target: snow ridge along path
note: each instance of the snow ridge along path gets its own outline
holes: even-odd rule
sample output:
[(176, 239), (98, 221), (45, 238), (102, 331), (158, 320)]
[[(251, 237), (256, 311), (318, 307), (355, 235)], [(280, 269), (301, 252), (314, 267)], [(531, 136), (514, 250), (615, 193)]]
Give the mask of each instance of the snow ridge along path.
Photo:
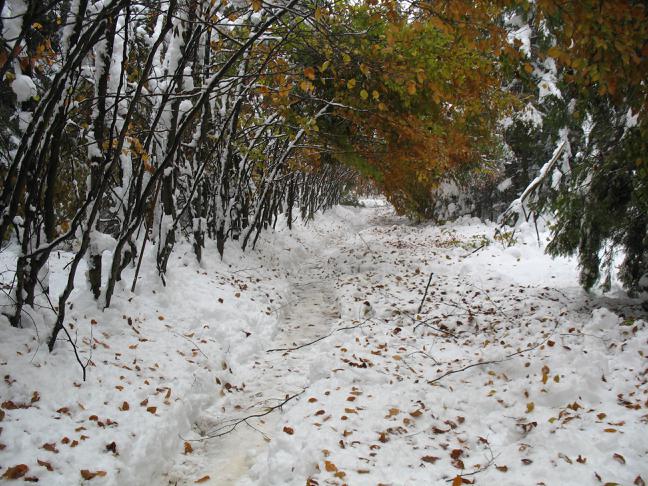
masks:
[[(304, 245), (280, 263), (288, 269), (289, 291), (277, 332), (266, 348), (290, 348), (327, 336), (309, 346), (291, 351), (258, 353), (252, 362), (235, 372), (242, 384), (204, 413), (197, 429), (208, 435), (224, 425), (224, 421), (249, 415), (306, 390), (267, 416), (239, 425), (232, 434), (203, 442), (191, 453), (183, 456), (172, 484), (191, 484), (209, 476), (203, 484), (277, 485), (542, 484), (643, 484), (648, 478), (648, 441), (646, 431), (648, 400), (648, 329), (638, 302), (618, 291), (605, 298), (588, 295), (578, 287), (574, 261), (567, 259), (550, 260), (537, 245), (534, 228), (522, 228), (517, 245), (508, 249), (492, 238), (494, 226), (468, 219), (440, 227), (410, 225), (387, 208), (336, 208), (293, 236)], [(433, 277), (421, 314), (416, 314), (430, 273)]]

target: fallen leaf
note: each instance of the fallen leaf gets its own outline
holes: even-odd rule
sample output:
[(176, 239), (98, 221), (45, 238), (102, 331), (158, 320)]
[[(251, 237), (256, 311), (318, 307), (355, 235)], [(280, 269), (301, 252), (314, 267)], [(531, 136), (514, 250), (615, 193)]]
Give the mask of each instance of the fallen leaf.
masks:
[(337, 471), (337, 466), (331, 462), (329, 461), (325, 461), (325, 470), (328, 472), (333, 472)]
[(155, 414), (157, 409), (157, 407), (153, 406), (147, 407), (146, 411), (152, 414)]
[(450, 455), (451, 455), (452, 459), (458, 460), (463, 454), (463, 450), (461, 449), (453, 449)]
[(45, 468), (49, 471), (53, 471), (53, 467), (52, 467), (51, 463), (37, 459), (37, 464)]
[(558, 453), (558, 457), (562, 459), (569, 464), (571, 464), (573, 463), (571, 459), (566, 455), (563, 453)]
[(46, 450), (54, 453), (58, 453), (59, 452), (57, 448), (55, 443), (46, 443), (44, 444), (43, 444), (42, 448)]
[(615, 453), (613, 454), (613, 458), (617, 461), (622, 464), (626, 464), (626, 460), (625, 459), (621, 454)]
[(193, 452), (193, 448), (191, 444), (190, 443), (185, 441), (184, 444), (184, 454), (188, 454)]
[(24, 476), (29, 470), (28, 466), (24, 464), (21, 464), (8, 468), (5, 472), (2, 477), (4, 479), (11, 479), (11, 480), (20, 478)]
[(535, 406), (533, 402), (528, 402), (526, 408), (527, 413), (532, 413), (535, 407)]
[(506, 472), (508, 471), (508, 467), (505, 465), (501, 466), (496, 466), (496, 469), (501, 472)]
[(431, 456), (427, 455), (429, 456), (423, 456), (421, 459), (422, 461), (433, 464), (441, 458), (435, 456)]
[(206, 482), (207, 481), (211, 478), (210, 477), (209, 475), (206, 475), (200, 478), (193, 482), (197, 484)]
[(108, 472), (100, 470), (96, 471), (84, 470), (80, 470), (80, 473), (84, 480), (91, 480), (96, 477), (104, 477), (108, 474), (106, 473)]
[(294, 429), (290, 427), (286, 426), (283, 427), (283, 432), (284, 432), (289, 435), (293, 435), (294, 433)]
[(387, 417), (391, 417), (395, 416), (400, 413), (400, 410), (397, 408), (390, 408), (389, 412), (387, 416)]
[(113, 453), (113, 454), (118, 455), (116, 442), (114, 441), (106, 445), (106, 450)]
[(120, 408), (121, 411), (126, 411), (130, 409), (128, 402), (124, 401)]

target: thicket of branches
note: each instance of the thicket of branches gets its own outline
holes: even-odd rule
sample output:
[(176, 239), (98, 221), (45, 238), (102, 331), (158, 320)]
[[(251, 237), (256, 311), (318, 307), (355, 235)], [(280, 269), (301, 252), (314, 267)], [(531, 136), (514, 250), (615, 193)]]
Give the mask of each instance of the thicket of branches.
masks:
[[(89, 288), (100, 306), (108, 307), (127, 266), (135, 269), (135, 283), (144, 251), (155, 249), (157, 270), (163, 282), (174, 246), (183, 239), (191, 243), (199, 261), (209, 238), (222, 255), (228, 241), (247, 249), (284, 214), (289, 224), (339, 202), (361, 178), (372, 180), (401, 213), (433, 219), (449, 207), (437, 191), (449, 174), (464, 195), (472, 189), (478, 215), (493, 218), (521, 193), (517, 206), (526, 214), (550, 213), (556, 220), (550, 251), (559, 254), (579, 253), (584, 287), (593, 286), (619, 246), (627, 253), (621, 278), (633, 290), (648, 268), (646, 138), (647, 15), (643, 4), (634, 0), (569, 2), (513, 0), (445, 0), (434, 2), (307, 0), (0, 0), (0, 241), (17, 249), (16, 273), (2, 311), (14, 326), (20, 326), (26, 310), (40, 301), (56, 311), (48, 346), (55, 344), (81, 262), (86, 260)], [(64, 291), (50, 300), (47, 272), (54, 251), (73, 249)], [(541, 171), (532, 195), (524, 189)]]
[[(302, 77), (303, 34), (327, 33), (323, 3), (292, 0), (275, 4), (256, 2), (215, 2), (199, 0), (126, 0), (51, 2), (12, 0), (3, 3), (2, 33), (6, 43), (2, 60), (3, 89), (2, 120), (3, 151), (0, 236), (20, 247), (9, 315), (12, 325), (19, 327), (25, 306), (33, 306), (38, 296), (47, 296), (47, 267), (53, 251), (75, 244), (74, 257), (68, 269), (67, 287), (53, 304), (57, 315), (48, 345), (52, 348), (65, 319), (66, 307), (81, 260), (87, 259), (89, 287), (102, 306), (108, 306), (125, 267), (136, 265), (148, 241), (156, 246), (158, 272), (163, 280), (171, 253), (179, 237), (190, 240), (199, 261), (207, 238), (215, 239), (222, 255), (227, 240), (237, 240), (243, 248), (254, 245), (261, 230), (275, 224), (279, 215), (285, 212), (289, 225), (297, 215), (307, 218), (317, 210), (337, 203), (353, 182), (355, 173), (330, 158), (296, 158), (298, 152), (319, 150), (312, 136), (318, 119), (328, 114), (334, 100), (296, 93), (287, 79), (297, 71)], [(108, 275), (102, 277), (102, 258), (110, 254)]]

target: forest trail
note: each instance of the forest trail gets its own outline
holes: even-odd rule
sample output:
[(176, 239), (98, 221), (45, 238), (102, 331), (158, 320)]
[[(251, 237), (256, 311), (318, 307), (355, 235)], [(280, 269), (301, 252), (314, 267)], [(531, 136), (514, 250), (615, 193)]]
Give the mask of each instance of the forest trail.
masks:
[[(585, 476), (629, 485), (639, 475), (648, 476), (644, 466), (648, 451), (632, 445), (643, 441), (640, 397), (647, 391), (641, 347), (647, 332), (636, 301), (591, 298), (578, 287), (575, 266), (567, 259), (550, 260), (538, 246), (534, 228), (520, 231), (515, 247), (507, 248), (491, 237), (494, 226), (471, 220), (441, 226), (411, 225), (388, 208), (336, 208), (293, 237), (303, 247), (278, 263), (288, 290), (278, 313), (278, 326), (273, 338), (247, 364), (240, 364), (232, 376), (239, 380), (202, 413), (193, 431), (211, 439), (193, 443), (193, 453), (183, 455), (169, 477), (171, 485), (199, 484), (256, 486), (369, 484), (445, 484), (459, 477), (482, 484), (528, 484), (530, 480), (552, 484), (582, 484)], [(236, 420), (268, 411), (270, 407), (277, 407), (265, 416), (251, 418), (229, 431)]]
[(275, 310), (278, 314), (278, 328), (272, 342), (267, 343), (266, 350), (260, 351), (244, 370), (239, 370), (239, 374), (249, 377), (232, 395), (219, 404), (219, 408), (207, 410), (201, 422), (193, 429), (202, 436), (224, 435), (193, 443), (194, 453), (184, 456), (183, 463), (176, 466), (176, 471), (191, 471), (183, 478), (173, 474), (169, 484), (180, 486), (194, 484), (197, 474), (191, 470), (201, 464), (199, 478), (209, 476), (202, 484), (224, 486), (246, 483), (246, 477), (255, 457), (263, 454), (277, 433), (284, 433), (278, 426), (281, 407), (261, 417), (250, 418), (232, 428), (232, 424), (243, 418), (267, 412), (288, 398), (305, 390), (311, 380), (317, 379), (321, 360), (307, 348), (293, 349), (327, 335), (341, 315), (334, 286), (339, 278), (339, 269), (335, 266), (336, 256), (343, 242), (343, 235), (338, 232), (322, 234), (322, 245), (315, 249), (309, 248), (312, 254), (304, 264), (296, 265), (286, 278), (289, 284), (286, 301)]

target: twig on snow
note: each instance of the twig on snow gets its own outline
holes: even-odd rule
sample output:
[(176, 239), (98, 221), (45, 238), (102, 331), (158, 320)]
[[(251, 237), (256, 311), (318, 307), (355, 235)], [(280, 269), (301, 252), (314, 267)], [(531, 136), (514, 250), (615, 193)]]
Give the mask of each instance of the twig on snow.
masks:
[(295, 347), (289, 348), (276, 348), (267, 350), (266, 352), (272, 352), (283, 351), (288, 352), (297, 350), (308, 346), (316, 343), (325, 339), (329, 337), (335, 333), (340, 331), (354, 329), (362, 326), (373, 318), (368, 318), (363, 321), (355, 325), (339, 328), (334, 330), (329, 333), (314, 340)]
[(195, 349), (201, 353), (208, 361), (209, 359), (209, 358), (200, 348), (193, 340), (188, 337), (176, 332), (172, 333), (188, 341), (189, 342), (194, 345)]
[(268, 415), (274, 411), (282, 408), (285, 404), (304, 393), (307, 389), (303, 389), (301, 392), (288, 396), (280, 403), (274, 406), (268, 408), (265, 412), (248, 415), (248, 416), (230, 421), (232, 423), (224, 424), (216, 428), (215, 433), (196, 439), (187, 439), (187, 441), (196, 442), (221, 437), (234, 431), (240, 424), (245, 423), (246, 425), (250, 425), (247, 421), (253, 418), (260, 418)]
[(417, 312), (418, 313), (420, 314), (424, 304), (431, 282), (432, 278), (434, 274), (432, 271), (429, 277), (425, 291)]
[[(495, 460), (500, 454), (497, 456), (494, 455), (489, 443), (485, 443), (486, 447), (490, 454), (490, 458), (487, 463), (483, 466), (468, 473), (462, 473), (458, 475), (462, 477), (472, 476), (478, 474), (487, 470), (494, 464)], [(455, 478), (446, 480), (446, 482), (453, 482)]]
[[(516, 356), (517, 356), (536, 349), (545, 344), (550, 338), (554, 334), (552, 333), (541, 342), (529, 347), (511, 354), (507, 355), (502, 359), (473, 363), (461, 368), (453, 370), (449, 370), (436, 378), (427, 382), (429, 384), (433, 384), (450, 375), (462, 372), (474, 367), (494, 364), (498, 364), (509, 360)], [(557, 323), (553, 330), (556, 331)]]

